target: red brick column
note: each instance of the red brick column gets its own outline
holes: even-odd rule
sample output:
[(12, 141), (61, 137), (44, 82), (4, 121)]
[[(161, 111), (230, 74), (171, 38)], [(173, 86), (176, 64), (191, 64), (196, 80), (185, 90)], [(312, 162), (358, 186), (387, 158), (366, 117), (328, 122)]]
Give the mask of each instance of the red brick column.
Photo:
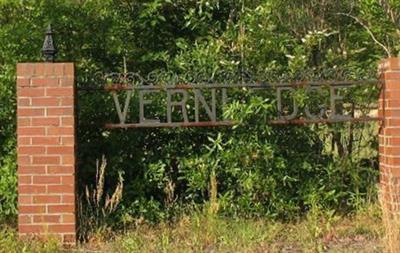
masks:
[(18, 206), (19, 210), (18, 221), (19, 233), (21, 237), (37, 236), (44, 239), (54, 237), (66, 244), (76, 244), (76, 202), (75, 179), (75, 105), (74, 67), (73, 63), (19, 63), (17, 67), (17, 124), (18, 146)]
[(380, 75), (381, 73), (382, 87), (379, 103), (379, 116), (384, 118), (380, 130), (379, 139), (380, 184), (382, 201), (387, 210), (391, 212), (400, 212), (400, 58), (390, 58), (382, 61), (379, 67)]

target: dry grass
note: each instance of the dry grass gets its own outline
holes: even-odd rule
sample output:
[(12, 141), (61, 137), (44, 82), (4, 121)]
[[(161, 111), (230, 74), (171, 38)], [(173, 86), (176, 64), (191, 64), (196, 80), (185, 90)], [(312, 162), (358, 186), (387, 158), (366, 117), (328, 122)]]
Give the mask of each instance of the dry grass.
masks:
[(107, 223), (109, 219), (114, 213), (121, 202), (124, 183), (123, 185), (124, 180), (120, 171), (119, 174), (118, 182), (112, 194), (106, 193), (104, 187), (106, 179), (106, 174), (107, 162), (104, 155), (101, 160), (96, 162), (96, 174), (95, 183), (93, 187), (85, 186), (85, 196), (80, 198), (78, 207), (80, 228), (79, 233), (81, 240), (88, 240), (89, 234), (104, 233), (110, 229)]
[[(169, 252), (173, 253), (188, 252), (256, 252), (264, 253), (273, 252), (382, 252), (381, 241), (383, 237), (383, 230), (379, 205), (370, 205), (353, 215), (346, 217), (339, 217), (330, 212), (318, 209), (314, 210), (303, 220), (291, 223), (272, 222), (264, 219), (250, 220), (225, 218), (210, 214), (209, 210), (181, 218), (178, 222), (171, 224), (163, 223), (156, 225), (140, 224), (123, 232), (102, 234), (92, 234), (95, 240), (91, 240), (75, 249), (66, 251), (85, 252)], [(43, 244), (30, 242), (17, 242), (15, 230), (9, 228), (1, 230), (0, 239), (0, 252), (56, 252), (62, 250), (54, 245)]]
[(360, 210), (355, 214), (344, 217), (337, 216), (331, 211), (326, 211), (316, 208), (309, 213), (307, 217), (297, 222), (287, 223), (274, 222), (263, 219), (237, 219), (225, 218), (214, 215), (206, 208), (203, 212), (184, 217), (174, 224), (161, 223), (157, 225), (141, 224), (127, 230), (122, 234), (114, 234), (115, 238), (109, 241), (99, 240), (92, 240), (91, 244), (82, 245), (82, 248), (102, 252), (169, 252), (173, 253), (188, 252), (300, 252), (383, 252), (381, 240), (384, 236), (381, 218), (381, 210), (378, 204), (374, 204)]
[(45, 243), (37, 240), (31, 240), (19, 241), (17, 233), (15, 228), (9, 226), (4, 224), (0, 225), (0, 253), (50, 253), (61, 252), (62, 250), (59, 243), (54, 240), (50, 240)]

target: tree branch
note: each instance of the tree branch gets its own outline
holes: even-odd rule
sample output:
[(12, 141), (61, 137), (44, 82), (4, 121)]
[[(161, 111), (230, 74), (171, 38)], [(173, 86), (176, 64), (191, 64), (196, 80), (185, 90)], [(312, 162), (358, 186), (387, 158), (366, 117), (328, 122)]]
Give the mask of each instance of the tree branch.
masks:
[(389, 49), (382, 43), (377, 39), (369, 27), (361, 21), (358, 17), (345, 13), (337, 13), (337, 15), (341, 15), (346, 16), (351, 18), (361, 25), (369, 34), (375, 43), (379, 45), (380, 47), (384, 49), (388, 56), (389, 57), (391, 57), (391, 53)]

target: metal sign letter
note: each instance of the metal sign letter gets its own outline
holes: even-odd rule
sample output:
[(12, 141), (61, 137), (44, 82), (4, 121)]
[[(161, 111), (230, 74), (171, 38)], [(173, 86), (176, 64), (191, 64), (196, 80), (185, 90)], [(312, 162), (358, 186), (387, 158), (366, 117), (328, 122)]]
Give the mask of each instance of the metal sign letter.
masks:
[(343, 97), (337, 94), (336, 91), (336, 90), (340, 88), (344, 88), (347, 86), (331, 86), (330, 89), (330, 106), (331, 112), (330, 119), (343, 121), (351, 119), (351, 116), (347, 115), (338, 115), (336, 111), (336, 102), (342, 100), (343, 98)]
[(147, 119), (145, 118), (144, 107), (147, 104), (151, 104), (153, 100), (147, 99), (148, 100), (144, 99), (144, 97), (145, 95), (151, 93), (157, 93), (160, 91), (158, 90), (139, 90), (139, 98), (140, 108), (139, 112), (140, 114), (139, 119), (140, 123), (146, 124), (159, 123), (160, 123), (160, 120), (158, 119)]
[(207, 114), (212, 122), (215, 122), (216, 120), (216, 91), (215, 89), (211, 89), (211, 93), (212, 97), (211, 102), (211, 110), (200, 90), (198, 89), (194, 89), (195, 101), (195, 121), (198, 122), (199, 122), (199, 101), (200, 101)]
[(278, 87), (277, 90), (278, 114), (279, 121), (280, 120), (291, 120), (296, 118), (298, 113), (298, 107), (296, 102), (294, 98), (293, 99), (293, 112), (289, 115), (283, 115), (282, 108), (282, 91), (285, 90), (292, 92), (294, 91), (294, 89), (290, 87)]
[(133, 92), (133, 90), (129, 90), (126, 94), (125, 102), (123, 111), (121, 111), (121, 107), (118, 96), (116, 91), (112, 91), (112, 95), (116, 108), (117, 112), (120, 122), (120, 124), (124, 124), (126, 120), (128, 111), (129, 109), (130, 100)]
[[(172, 123), (172, 108), (177, 106), (181, 107), (182, 111), (183, 118), (185, 123), (189, 122), (188, 117), (186, 106), (186, 103), (188, 99), (188, 95), (186, 90), (180, 89), (176, 89), (174, 90), (167, 90), (167, 119), (168, 123)], [(172, 95), (179, 93), (183, 96), (181, 101), (171, 101)]]

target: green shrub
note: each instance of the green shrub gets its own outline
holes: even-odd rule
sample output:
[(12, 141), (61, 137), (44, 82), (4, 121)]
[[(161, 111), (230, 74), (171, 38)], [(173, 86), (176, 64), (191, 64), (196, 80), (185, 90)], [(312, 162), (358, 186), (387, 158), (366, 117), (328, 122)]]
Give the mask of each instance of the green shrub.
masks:
[[(15, 124), (15, 64), (24, 61), (39, 61), (44, 29), (51, 21), (56, 32), (55, 38), (60, 52), (58, 61), (75, 61), (78, 85), (103, 85), (90, 79), (98, 71), (123, 71), (122, 58), (126, 58), (128, 71), (140, 72), (145, 75), (153, 71), (161, 73), (177, 73), (189, 80), (248, 81), (341, 78), (361, 79), (375, 77), (368, 74), (371, 69), (375, 71), (377, 61), (385, 56), (385, 52), (353, 18), (338, 15), (339, 12), (362, 16), (378, 40), (384, 42), (394, 56), (399, 50), (398, 24), (387, 17), (385, 8), (376, 1), (282, 1), (278, 0), (262, 1), (184, 1), (154, 0), (134, 2), (115, 0), (62, 1), (58, 0), (16, 1), (0, 1), (0, 217), (15, 215), (16, 197)], [(377, 180), (376, 125), (354, 125), (346, 124), (299, 126), (269, 126), (265, 121), (277, 115), (273, 93), (254, 94), (242, 92), (247, 104), (234, 103), (228, 110), (228, 116), (237, 119), (242, 124), (235, 128), (205, 129), (164, 129), (106, 130), (103, 124), (117, 119), (110, 94), (78, 92), (79, 186), (84, 186), (94, 177), (96, 160), (105, 155), (109, 165), (110, 181), (103, 187), (109, 192), (119, 176), (116, 168), (123, 168), (125, 183), (121, 214), (116, 220), (125, 215), (156, 221), (172, 218), (199, 205), (208, 204), (224, 215), (265, 216), (285, 219), (294, 217), (308, 210), (315, 199), (323, 206), (345, 211), (356, 208), (361, 203), (375, 197), (375, 184)], [(363, 86), (345, 95), (363, 103), (374, 101), (377, 90)], [(304, 109), (306, 99), (301, 92), (295, 95)], [(237, 79), (228, 79), (219, 73), (231, 73)], [(153, 112), (166, 109), (158, 102)], [(317, 105), (318, 100), (315, 96), (307, 102)], [(137, 115), (138, 108), (132, 106), (130, 114)]]

